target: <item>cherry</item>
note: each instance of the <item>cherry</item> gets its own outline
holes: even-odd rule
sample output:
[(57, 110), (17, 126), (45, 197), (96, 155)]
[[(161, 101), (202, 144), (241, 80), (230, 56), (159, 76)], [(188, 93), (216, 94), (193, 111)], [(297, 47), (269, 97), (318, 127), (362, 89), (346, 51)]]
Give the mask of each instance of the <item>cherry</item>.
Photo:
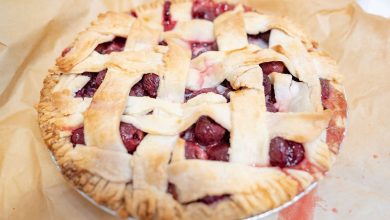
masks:
[(170, 9), (171, 5), (171, 2), (166, 0), (163, 6), (163, 17), (162, 22), (164, 27), (164, 31), (168, 31), (173, 29), (175, 26), (177, 22), (172, 20)]
[(76, 97), (92, 97), (103, 81), (105, 77), (107, 70), (108, 69), (106, 69), (97, 73), (87, 72), (83, 73), (82, 75), (91, 77), (90, 78), (90, 79), (86, 85), (83, 88), (76, 92)]
[(276, 102), (273, 85), (272, 85), (270, 80), (268, 76), (264, 73), (263, 74), (263, 82), (265, 98), (267, 111), (270, 112), (277, 112), (278, 110), (274, 105)]
[(157, 91), (159, 86), (159, 82), (160, 80), (158, 75), (152, 73), (148, 73), (143, 76), (143, 86), (144, 90), (148, 93), (150, 97), (155, 98), (156, 98), (157, 94)]
[(185, 151), (185, 155), (186, 159), (198, 159), (207, 160), (208, 158), (208, 156), (205, 151), (200, 145), (195, 142), (189, 141), (186, 142)]
[(145, 96), (145, 92), (143, 88), (142, 83), (136, 83), (132, 88), (129, 94), (131, 96), (141, 97)]
[(279, 61), (273, 61), (269, 62), (261, 63), (260, 66), (265, 74), (268, 75), (272, 73), (272, 72), (276, 72), (283, 73), (285, 69), (283, 62)]
[(263, 73), (263, 79), (264, 93), (266, 96), (271, 95), (273, 85), (272, 85), (270, 80), (268, 76), (266, 75), (268, 74)]
[(270, 157), (270, 162), (272, 166), (277, 166), (282, 168), (294, 166), (298, 164), (304, 159), (305, 151), (303, 145), (300, 143), (284, 139), (284, 138), (280, 137), (276, 137), (271, 140), (270, 145), (269, 155)]
[(115, 37), (112, 41), (99, 44), (95, 49), (95, 51), (101, 54), (109, 54), (112, 52), (118, 52), (123, 51), (126, 42), (126, 38), (119, 37)]
[(216, 15), (215, 16), (214, 4), (212, 1), (208, 0), (196, 0), (193, 2), (192, 13), (192, 17), (195, 19), (204, 19), (212, 21), (215, 19)]
[(234, 5), (229, 4), (224, 2), (219, 3), (215, 3), (211, 0), (196, 0), (193, 2), (192, 13), (192, 17), (195, 19), (203, 19), (212, 21), (221, 14), (227, 11), (232, 10), (234, 9)]
[(142, 79), (133, 86), (129, 94), (131, 96), (138, 96), (136, 97), (148, 96), (152, 98), (156, 98), (159, 85), (159, 80), (160, 82), (159, 76), (153, 73), (149, 73), (143, 75)]
[(142, 140), (144, 138), (145, 134), (144, 132), (138, 129), (131, 124), (122, 122), (120, 124), (120, 133), (123, 143), (125, 146), (129, 154), (135, 153), (134, 152)]
[(225, 142), (223, 142), (219, 144), (211, 147), (208, 147), (207, 150), (208, 159), (210, 160), (223, 161), (228, 161), (229, 159), (228, 151), (229, 149), (229, 144)]
[(79, 128), (72, 131), (71, 138), (70, 137), (71, 143), (73, 143), (74, 145), (78, 144), (82, 144), (85, 145), (84, 134), (84, 128), (82, 127)]
[(131, 10), (130, 13), (130, 15), (136, 18), (138, 17), (137, 13), (133, 10)]
[(324, 103), (328, 98), (329, 100), (330, 94), (330, 87), (329, 80), (324, 79), (320, 79), (321, 89), (321, 95), (322, 103)]
[(224, 136), (227, 130), (215, 122), (210, 118), (205, 116), (201, 116), (203, 117), (200, 117), (195, 126), (194, 133), (195, 131), (195, 137), (198, 142), (204, 145), (209, 145), (218, 143)]
[(197, 96), (198, 95), (205, 93), (213, 92), (214, 93), (218, 94), (218, 92), (216, 88), (214, 87), (212, 88), (206, 88), (198, 90), (192, 91), (194, 90), (185, 89), (185, 99), (186, 101)]

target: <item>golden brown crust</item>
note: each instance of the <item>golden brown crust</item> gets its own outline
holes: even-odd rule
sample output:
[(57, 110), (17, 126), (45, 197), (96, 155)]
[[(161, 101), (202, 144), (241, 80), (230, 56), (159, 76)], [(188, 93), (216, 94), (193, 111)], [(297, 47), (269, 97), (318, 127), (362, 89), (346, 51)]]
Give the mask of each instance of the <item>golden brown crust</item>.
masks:
[[(263, 80), (257, 77), (261, 71), (255, 64), (277, 60), (282, 61), (292, 74), (298, 77), (308, 71), (294, 68), (297, 61), (291, 61), (292, 54), (296, 53), (278, 45), (272, 50), (262, 50), (254, 49), (250, 46), (238, 52), (215, 53), (213, 57), (218, 68), (225, 71), (219, 80), (227, 78), (232, 83), (234, 88), (247, 87), (248, 89), (232, 95), (232, 104), (227, 104), (225, 98), (211, 93), (200, 95), (180, 107), (155, 102), (152, 106), (163, 105), (166, 112), (174, 115), (184, 111), (184, 118), (168, 136), (148, 135), (133, 156), (113, 152), (103, 156), (95, 149), (91, 150), (92, 159), (87, 159), (85, 146), (74, 146), (70, 141), (71, 131), (78, 127), (84, 119), (83, 101), (70, 99), (73, 87), (59, 92), (54, 91), (60, 80), (62, 74), (77, 73), (88, 71), (99, 71), (107, 67), (123, 73), (156, 72), (163, 75), (164, 70), (185, 71), (189, 57), (187, 48), (179, 48), (180, 42), (175, 34), (167, 35), (171, 45), (169, 51), (149, 45), (141, 46), (139, 53), (125, 52), (120, 55), (105, 56), (93, 53), (94, 49), (98, 44), (112, 40), (116, 36), (126, 36), (134, 21), (123, 13), (110, 12), (99, 17), (86, 32), (82, 32), (77, 38), (70, 52), (57, 60), (57, 67), (50, 71), (44, 82), (38, 109), (39, 124), (43, 139), (53, 154), (64, 176), (69, 182), (99, 203), (115, 211), (122, 217), (133, 216), (143, 219), (233, 219), (242, 218), (264, 212), (277, 207), (288, 201), (320, 177), (329, 169), (339, 148), (345, 130), (346, 108), (345, 98), (341, 89), (341, 78), (338, 73), (335, 62), (326, 55), (315, 50), (312, 42), (308, 41), (305, 35), (285, 21), (267, 17), (271, 21), (265, 28), (277, 28), (298, 39), (304, 44), (304, 50), (308, 52), (305, 56), (316, 61), (312, 69), (318, 72), (318, 76), (331, 81), (330, 97), (324, 105), (330, 110), (313, 113), (280, 113), (269, 116), (262, 105), (262, 112), (252, 111), (247, 112), (242, 108), (247, 98), (259, 103), (264, 99), (257, 93), (263, 89), (257, 85)], [(263, 114), (269, 124), (279, 120), (287, 121), (292, 120), (291, 124), (281, 124), (268, 130), (271, 136), (283, 135), (297, 141), (305, 142), (305, 150), (310, 156), (303, 166), (280, 170), (276, 168), (260, 168), (247, 166), (240, 155), (233, 156), (232, 163), (228, 163), (194, 160), (186, 160), (184, 154), (184, 141), (177, 136), (179, 132), (185, 130), (202, 115), (208, 115), (236, 136), (241, 134), (233, 129), (245, 126), (234, 126), (247, 120), (240, 121), (241, 114), (231, 114), (230, 108), (241, 109), (242, 113), (252, 115), (255, 120), (258, 114)], [(134, 9), (145, 21), (144, 31), (150, 31), (150, 39), (156, 40), (160, 29), (152, 29), (161, 24), (161, 13), (156, 17), (157, 12), (162, 12), (162, 0)], [(158, 113), (141, 119), (132, 116), (134, 112), (146, 112), (150, 106), (136, 108), (126, 105), (125, 116), (116, 119), (131, 122), (153, 134), (151, 123), (159, 123), (153, 119)], [(125, 175), (121, 175), (97, 168), (93, 162), (98, 157), (111, 165), (121, 167)], [(92, 121), (91, 128), (86, 133), (87, 141), (92, 140), (93, 145), (100, 145), (101, 139), (88, 137), (88, 132), (93, 133), (94, 122), (99, 122), (99, 117), (91, 117), (91, 107), (86, 113), (86, 121)], [(205, 196), (229, 194), (228, 198), (209, 205), (195, 202)], [(221, 29), (216, 28), (218, 45), (226, 45), (226, 50), (239, 49), (247, 44), (243, 41), (238, 45), (228, 45), (229, 38), (218, 38)], [(241, 26), (243, 21), (253, 19), (251, 14), (238, 12), (239, 16), (234, 18), (234, 22)], [(177, 201), (167, 192), (169, 183), (173, 183), (178, 193)], [(256, 152), (264, 158), (260, 161), (249, 161), (255, 165), (266, 165), (267, 157), (264, 152)], [(139, 75), (121, 91), (123, 101), (124, 95), (140, 77)], [(163, 98), (171, 101), (182, 102), (176, 93), (174, 97), (164, 94)], [(287, 133), (293, 129), (288, 126), (297, 122), (301, 125), (297, 132)], [(175, 65), (179, 56), (187, 57), (180, 67)], [(235, 151), (241, 142), (235, 143), (233, 139), (231, 151)], [(171, 4), (186, 3), (190, 0), (173, 0)], [(150, 65), (139, 65), (135, 71), (134, 65), (146, 61)], [(183, 91), (183, 80), (179, 80), (181, 87), (174, 92)], [(312, 87), (318, 92), (319, 84), (313, 82)], [(310, 135), (301, 135), (302, 131), (310, 129)], [(138, 46), (127, 44), (131, 50), (137, 50)], [(238, 68), (241, 61), (248, 65), (244, 68)], [(117, 157), (123, 158), (117, 163), (111, 161)], [(245, 30), (258, 31), (246, 25)], [(139, 35), (133, 37), (144, 43)], [(311, 83), (310, 79), (300, 76), (305, 81)], [(242, 97), (240, 93), (251, 94), (247, 97)], [(120, 110), (124, 108), (125, 102), (121, 102)], [(243, 30), (237, 30), (236, 34), (240, 35)], [(99, 102), (99, 96), (92, 99)], [(320, 133), (328, 126), (327, 132)], [(106, 146), (114, 146), (110, 141)], [(77, 153), (79, 147), (85, 148)], [(123, 150), (123, 145), (116, 148)], [(249, 138), (256, 139), (253, 134)], [(105, 124), (103, 120), (99, 125)]]

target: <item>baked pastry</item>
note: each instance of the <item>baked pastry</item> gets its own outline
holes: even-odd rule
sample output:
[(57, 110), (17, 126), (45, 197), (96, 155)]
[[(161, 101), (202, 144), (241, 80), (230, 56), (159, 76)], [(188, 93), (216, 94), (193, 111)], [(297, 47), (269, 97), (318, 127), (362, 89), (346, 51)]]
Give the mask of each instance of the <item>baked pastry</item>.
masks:
[(328, 171), (337, 154), (344, 135), (347, 108), (336, 63), (300, 30), (287, 20), (257, 12), (239, 4), (206, 0), (174, 0), (155, 2), (138, 7), (126, 13), (110, 12), (102, 14), (65, 49), (45, 79), (38, 108), (40, 128), (44, 139), (68, 181), (99, 203), (108, 207), (123, 217), (132, 216), (143, 219), (238, 219), (262, 213), (282, 205), (304, 190)]

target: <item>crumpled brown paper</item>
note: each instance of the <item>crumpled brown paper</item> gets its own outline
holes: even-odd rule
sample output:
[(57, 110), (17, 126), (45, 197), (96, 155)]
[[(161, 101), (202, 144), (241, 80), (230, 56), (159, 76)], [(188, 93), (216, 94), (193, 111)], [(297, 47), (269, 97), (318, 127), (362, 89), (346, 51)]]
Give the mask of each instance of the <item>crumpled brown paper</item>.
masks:
[[(131, 6), (145, 0), (130, 1), (120, 0), (91, 1), (59, 0), (13, 1), (7, 0), (0, 3), (0, 172), (0, 219), (115, 219), (83, 198), (67, 184), (54, 165), (41, 138), (37, 122), (37, 114), (33, 106), (38, 102), (43, 79), (57, 56), (73, 39), (78, 32), (82, 31), (97, 14), (106, 10), (126, 10)], [(390, 219), (390, 170), (390, 74), (388, 66), (390, 62), (390, 20), (366, 14), (351, 0), (306, 1), (302, 0), (249, 0), (243, 2), (263, 12), (285, 16), (299, 25), (339, 62), (341, 71), (345, 78), (344, 82), (349, 106), (348, 131), (337, 162), (327, 177), (320, 183), (315, 196), (315, 208), (303, 210), (318, 219)], [(282, 216), (274, 215), (267, 219), (282, 219)]]

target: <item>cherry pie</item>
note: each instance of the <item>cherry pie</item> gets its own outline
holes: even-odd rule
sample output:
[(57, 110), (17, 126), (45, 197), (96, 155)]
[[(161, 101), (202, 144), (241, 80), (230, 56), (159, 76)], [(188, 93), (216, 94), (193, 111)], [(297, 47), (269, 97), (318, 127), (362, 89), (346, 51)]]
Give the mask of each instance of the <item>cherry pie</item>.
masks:
[(247, 217), (268, 211), (284, 204), (320, 178), (328, 171), (337, 154), (344, 135), (347, 105), (342, 91), (341, 80), (335, 61), (317, 49), (317, 45), (287, 20), (257, 12), (239, 4), (208, 0), (171, 0), (147, 4), (125, 13), (109, 12), (99, 15), (87, 30), (80, 33), (72, 44), (64, 50), (45, 80), (38, 109), (40, 126), (45, 141), (54, 155), (66, 179), (99, 203), (108, 207), (123, 217), (132, 216), (143, 219), (234, 219)]

